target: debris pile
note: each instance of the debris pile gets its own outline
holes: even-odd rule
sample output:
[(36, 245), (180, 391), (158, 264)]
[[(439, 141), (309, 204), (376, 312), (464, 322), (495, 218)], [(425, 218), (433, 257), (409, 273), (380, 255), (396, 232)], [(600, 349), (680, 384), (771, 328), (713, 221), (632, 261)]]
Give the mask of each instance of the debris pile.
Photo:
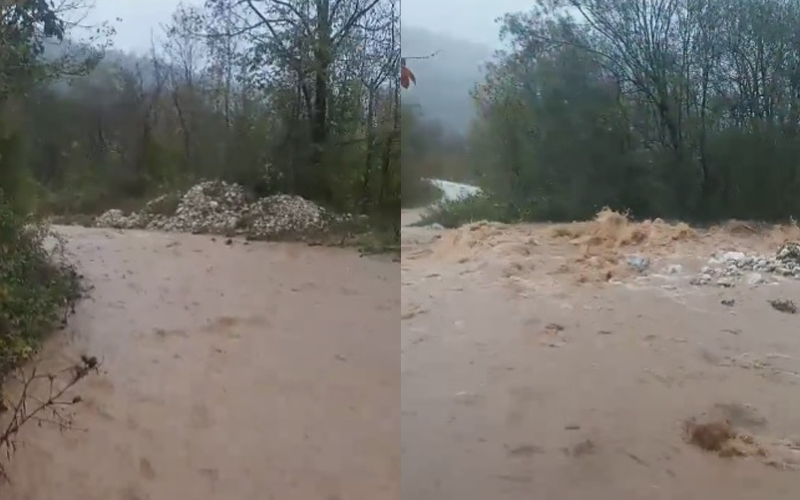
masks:
[(131, 227), (135, 227), (131, 217), (126, 217), (123, 211), (119, 209), (110, 209), (95, 219), (94, 224), (97, 227), (108, 227), (120, 229)]
[(174, 214), (156, 215), (149, 211), (148, 207), (155, 204), (155, 200), (146, 206), (144, 212), (145, 217), (152, 216), (145, 227), (148, 229), (179, 232), (222, 234), (235, 232), (240, 222), (241, 217), (247, 206), (247, 199), (244, 189), (240, 186), (219, 181), (209, 181), (195, 185), (186, 192), (181, 199)]
[(124, 229), (139, 229), (214, 234), (243, 235), (264, 239), (289, 234), (296, 234), (323, 230), (333, 218), (322, 208), (298, 196), (276, 195), (250, 202), (241, 186), (220, 181), (205, 181), (194, 186), (182, 195), (164, 195), (150, 201), (141, 211), (127, 214), (118, 209), (109, 210), (95, 219), (94, 226)]
[(693, 284), (702, 285), (714, 284), (724, 287), (732, 287), (742, 276), (749, 285), (757, 285), (765, 282), (762, 274), (769, 274), (800, 279), (800, 242), (790, 242), (781, 246), (775, 255), (756, 254), (748, 255), (742, 252), (730, 251), (713, 255), (706, 265), (701, 270), (699, 275), (693, 280)]
[(280, 194), (261, 199), (250, 205), (246, 208), (243, 220), (247, 221), (248, 234), (261, 238), (271, 236), (276, 234), (299, 233), (311, 230), (322, 230), (331, 218), (321, 207), (301, 197)]

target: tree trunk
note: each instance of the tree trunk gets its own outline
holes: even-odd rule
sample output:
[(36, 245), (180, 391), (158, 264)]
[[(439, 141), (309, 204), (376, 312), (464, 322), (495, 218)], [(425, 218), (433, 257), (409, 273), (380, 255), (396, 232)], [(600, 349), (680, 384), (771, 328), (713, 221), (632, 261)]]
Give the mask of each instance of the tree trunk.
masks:
[(374, 117), (375, 93), (373, 89), (369, 88), (368, 104), (366, 126), (366, 145), (367, 149), (363, 175), (363, 179), (361, 201), (361, 209), (366, 214), (371, 204), (371, 181), (373, 165), (374, 149)]
[(330, 199), (332, 194), (329, 187), (329, 183), (325, 179), (324, 154), (326, 150), (328, 135), (328, 74), (331, 62), (332, 43), (329, 10), (329, 0), (317, 0), (317, 43), (315, 49), (314, 110), (311, 129), (312, 149), (311, 163), (315, 171), (315, 176), (323, 197)]
[(182, 133), (185, 159), (184, 157), (185, 162), (184, 167), (188, 170), (192, 168), (193, 161), (191, 143), (191, 134), (190, 127), (186, 119), (180, 100), (178, 89), (175, 89), (172, 94), (174, 106), (176, 110)]
[(395, 84), (394, 95), (393, 128), (386, 143), (386, 147), (382, 161), (381, 174), (381, 181), (378, 200), (378, 206), (382, 207), (386, 201), (386, 196), (390, 179), (391, 160), (393, 148), (396, 143), (400, 141), (400, 133), (401, 135), (400, 125), (401, 121), (400, 116), (400, 99), (399, 86)]

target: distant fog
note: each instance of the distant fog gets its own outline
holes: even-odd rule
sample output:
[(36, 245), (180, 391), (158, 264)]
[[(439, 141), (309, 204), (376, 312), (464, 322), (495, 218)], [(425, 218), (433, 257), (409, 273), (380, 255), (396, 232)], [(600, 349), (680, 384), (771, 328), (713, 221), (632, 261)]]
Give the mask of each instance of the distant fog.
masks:
[[(417, 78), (417, 84), (403, 93), (404, 103), (418, 107), (424, 117), (438, 120), (452, 132), (465, 133), (474, 114), (470, 92), (482, 78), (482, 66), (491, 59), (494, 51), (487, 45), (457, 39), (403, 23), (402, 31), (402, 52), (404, 57), (410, 57), (407, 64)], [(441, 51), (430, 59), (414, 59), (412, 58), (426, 56), (438, 51)]]

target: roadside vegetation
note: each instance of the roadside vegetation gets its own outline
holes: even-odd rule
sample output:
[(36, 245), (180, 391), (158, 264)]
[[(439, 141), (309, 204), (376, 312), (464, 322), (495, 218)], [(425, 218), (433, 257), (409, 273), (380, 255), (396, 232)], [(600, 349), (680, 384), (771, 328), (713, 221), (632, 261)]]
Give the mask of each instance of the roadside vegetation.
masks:
[[(16, 447), (16, 436), (21, 427), (31, 421), (53, 421), (65, 428), (69, 426), (68, 418), (61, 411), (73, 401), (62, 399), (68, 390), (97, 367), (97, 361), (89, 357), (57, 374), (38, 374), (29, 367), (44, 338), (55, 329), (64, 325), (83, 289), (80, 277), (65, 257), (62, 243), (36, 213), (37, 182), (24, 167), (26, 151), (22, 139), (11, 124), (19, 97), (42, 85), (46, 85), (61, 72), (82, 71), (90, 59), (71, 59), (67, 57), (44, 61), (45, 40), (62, 40), (66, 29), (65, 23), (47, 2), (3, 2), (0, 6), (0, 453), (9, 457)], [(50, 390), (34, 395), (28, 390), (43, 381), (49, 381)], [(0, 477), (5, 478), (5, 466), (0, 462)]]
[(61, 252), (63, 248), (56, 237), (51, 234), (47, 226), (13, 211), (9, 203), (0, 196), (0, 375), (30, 359), (43, 338), (56, 327), (61, 326), (81, 292), (81, 285), (78, 275)]
[(64, 430), (72, 429), (72, 420), (67, 408), (80, 402), (80, 397), (70, 392), (80, 381), (98, 369), (99, 363), (96, 358), (86, 355), (72, 365), (57, 367), (52, 371), (40, 370), (36, 356), (42, 343), (53, 331), (65, 327), (77, 301), (81, 298), (85, 290), (85, 283), (65, 255), (63, 243), (41, 220), (16, 212), (0, 190), (0, 452), (5, 460), (0, 462), (0, 497), (6, 478), (6, 460), (17, 449), (17, 434), (27, 423), (50, 424)]
[(522, 216), (515, 208), (504, 203), (498, 203), (492, 196), (484, 194), (475, 195), (455, 200), (445, 200), (428, 207), (418, 222), (412, 225), (417, 226), (427, 226), (435, 223), (445, 228), (455, 228), (468, 223), (485, 220), (508, 223), (524, 220)]

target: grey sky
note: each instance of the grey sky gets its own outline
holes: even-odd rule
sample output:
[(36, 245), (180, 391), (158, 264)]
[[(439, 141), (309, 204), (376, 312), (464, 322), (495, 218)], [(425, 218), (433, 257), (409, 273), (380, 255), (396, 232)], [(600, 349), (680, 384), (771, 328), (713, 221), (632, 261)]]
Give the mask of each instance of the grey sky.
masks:
[[(402, 22), (459, 38), (494, 46), (498, 46), (498, 26), (494, 20), (508, 12), (527, 11), (533, 4), (535, 0), (402, 0)], [(166, 22), (182, 0), (95, 0), (95, 7), (89, 17), (90, 22), (111, 21), (118, 30), (114, 40), (117, 48), (127, 51), (145, 51), (149, 48), (151, 31), (158, 31), (161, 24)], [(183, 0), (187, 4), (202, 4), (204, 0)], [(122, 18), (120, 22), (114, 21), (117, 17)]]
[[(180, 3), (190, 5), (202, 4), (204, 0), (151, 0), (94, 0), (95, 7), (89, 15), (89, 22), (93, 24), (102, 21), (109, 21), (115, 26), (117, 33), (114, 39), (115, 47), (124, 51), (132, 51), (141, 52), (149, 49), (152, 30), (159, 34), (161, 25), (169, 21), (172, 14)], [(123, 19), (118, 22), (115, 18)]]
[(499, 43), (498, 34), (500, 28), (494, 20), (506, 13), (512, 12), (527, 11), (535, 4), (534, 0), (402, 0), (402, 22), (440, 33), (497, 47)]

